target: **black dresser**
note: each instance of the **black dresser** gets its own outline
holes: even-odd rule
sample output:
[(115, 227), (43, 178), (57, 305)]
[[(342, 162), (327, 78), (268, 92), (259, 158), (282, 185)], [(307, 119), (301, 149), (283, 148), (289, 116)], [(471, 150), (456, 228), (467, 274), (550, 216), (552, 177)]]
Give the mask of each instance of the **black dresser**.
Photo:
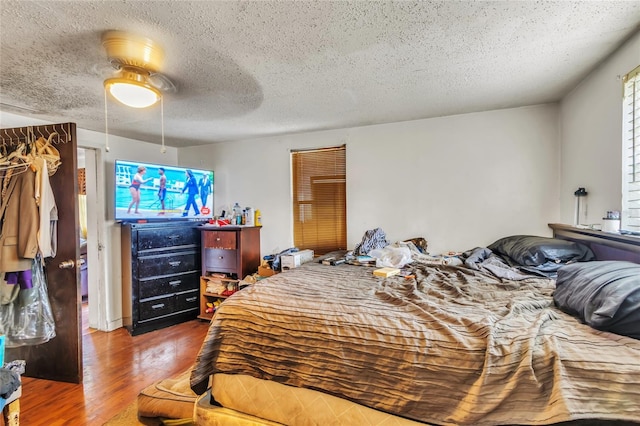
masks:
[(201, 237), (197, 222), (158, 222), (156, 223), (123, 223), (121, 228), (123, 323), (133, 336), (196, 318), (199, 312), (199, 279), (201, 271)]

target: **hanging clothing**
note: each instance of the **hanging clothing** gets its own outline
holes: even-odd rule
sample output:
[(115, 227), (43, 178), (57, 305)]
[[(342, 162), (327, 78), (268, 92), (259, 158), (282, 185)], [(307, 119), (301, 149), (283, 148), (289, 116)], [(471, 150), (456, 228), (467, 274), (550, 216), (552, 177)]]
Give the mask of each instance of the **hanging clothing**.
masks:
[(11, 272), (22, 271), (30, 269), (33, 260), (38, 252), (38, 240), (37, 236), (39, 225), (39, 213), (35, 197), (35, 172), (29, 168), (20, 173), (14, 173), (7, 185), (6, 192), (3, 196), (0, 205), (0, 220), (1, 224), (0, 237), (0, 272)]
[(32, 265), (29, 271), (25, 271), (24, 274), (29, 274), (31, 278), (30, 288), (25, 288), (21, 285), (17, 298), (8, 304), (0, 306), (0, 332), (5, 333), (6, 347), (11, 348), (26, 345), (35, 345), (43, 343), (55, 337), (55, 322), (49, 298), (42, 257), (39, 255), (31, 261)]
[(47, 164), (45, 160), (41, 158), (35, 158), (32, 165), (36, 170), (36, 179), (35, 196), (39, 209), (39, 217), (38, 244), (41, 255), (45, 258), (50, 257), (55, 257), (57, 250), (57, 229), (58, 213), (54, 195), (50, 184)]
[(6, 283), (10, 285), (19, 285), (21, 289), (25, 290), (33, 288), (32, 273), (31, 268), (30, 270), (15, 272), (6, 272), (5, 277)]
[(14, 302), (18, 296), (20, 290), (20, 286), (13, 285), (5, 283), (7, 282), (0, 279), (0, 314), (2, 313), (3, 305), (8, 305)]
[(43, 258), (55, 256), (57, 245), (57, 228), (58, 212), (49, 178), (57, 169), (60, 164), (60, 159), (56, 149), (50, 146), (50, 141), (40, 138), (24, 156), (25, 146), (18, 146), (14, 152), (8, 155), (5, 169), (0, 171), (0, 270), (5, 278), (0, 283), (0, 333), (6, 334), (6, 347), (41, 344), (55, 337), (55, 324), (47, 290), (46, 276), (44, 272)]

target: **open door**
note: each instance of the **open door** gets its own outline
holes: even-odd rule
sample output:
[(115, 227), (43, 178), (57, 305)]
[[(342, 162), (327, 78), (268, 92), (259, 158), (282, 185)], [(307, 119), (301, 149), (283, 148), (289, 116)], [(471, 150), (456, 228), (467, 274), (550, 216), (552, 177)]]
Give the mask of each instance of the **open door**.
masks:
[(21, 359), (26, 361), (26, 376), (75, 383), (82, 383), (81, 301), (78, 258), (80, 259), (78, 222), (78, 191), (76, 150), (77, 146), (75, 122), (60, 124), (8, 129), (0, 129), (0, 144), (16, 143), (32, 131), (35, 136), (47, 138), (53, 133), (58, 133), (51, 139), (60, 154), (61, 164), (54, 175), (50, 177), (50, 181), (58, 211), (57, 237), (57, 252), (55, 257), (46, 259), (45, 268), (49, 297), (55, 321), (56, 337), (43, 344), (6, 349), (6, 361)]

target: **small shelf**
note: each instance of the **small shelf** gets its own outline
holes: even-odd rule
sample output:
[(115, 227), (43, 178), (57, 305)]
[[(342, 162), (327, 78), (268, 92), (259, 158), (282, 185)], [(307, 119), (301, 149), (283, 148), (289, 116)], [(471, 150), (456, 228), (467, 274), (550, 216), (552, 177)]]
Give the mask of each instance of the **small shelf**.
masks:
[(548, 225), (553, 231), (553, 237), (579, 242), (588, 245), (595, 255), (597, 260), (624, 260), (636, 263), (640, 263), (640, 236), (622, 235), (618, 233), (610, 233), (596, 230), (579, 228), (574, 226), (562, 224), (557, 224), (553, 223)]
[(201, 314), (196, 317), (199, 319), (210, 321), (213, 317), (213, 313), (211, 314)]
[[(198, 316), (199, 319), (207, 320), (211, 320), (215, 312), (209, 313), (206, 312), (207, 308), (207, 303), (215, 303), (216, 299), (217, 300), (222, 302), (232, 295), (224, 295), (215, 293), (207, 292), (206, 290), (208, 282), (207, 277), (201, 275), (200, 282), (200, 313)], [(216, 277), (213, 279), (226, 283), (233, 283), (238, 284), (239, 280), (231, 278)]]
[(633, 251), (640, 251), (640, 237), (632, 235), (626, 235), (618, 233), (613, 233), (585, 228), (581, 228), (570, 225), (552, 223), (547, 225), (558, 235), (567, 234), (581, 235), (592, 240), (605, 241), (612, 246), (616, 246)]

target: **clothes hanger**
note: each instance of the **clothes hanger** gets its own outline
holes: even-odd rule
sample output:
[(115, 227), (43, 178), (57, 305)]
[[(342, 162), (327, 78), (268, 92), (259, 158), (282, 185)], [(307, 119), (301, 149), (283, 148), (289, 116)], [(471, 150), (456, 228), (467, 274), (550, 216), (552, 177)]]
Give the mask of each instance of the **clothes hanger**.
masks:
[[(56, 132), (52, 132), (47, 139), (47, 145), (53, 147), (52, 143), (53, 143), (52, 139), (54, 136), (58, 136), (60, 135)], [(65, 137), (66, 139), (66, 135), (65, 133)], [(63, 131), (65, 130), (63, 129), (62, 129)]]
[(62, 124), (61, 129), (64, 134), (64, 143), (69, 142), (69, 136), (70, 136), (67, 132), (64, 125), (63, 126)]
[[(13, 143), (13, 139), (11, 139), (8, 148), (10, 148), (8, 154), (1, 159), (0, 166), (0, 170), (5, 170), (23, 168), (24, 166), (24, 170), (14, 171), (13, 175), (26, 171), (31, 163), (31, 159), (24, 154), (29, 138), (29, 131), (28, 127), (26, 136), (21, 128), (19, 129), (20, 135), (17, 133), (15, 128), (11, 130), (11, 132), (16, 140), (15, 144)], [(25, 141), (21, 142), (22, 138)]]
[(13, 151), (7, 156), (7, 160), (12, 161), (10, 160), (17, 159), (27, 160), (27, 157), (23, 155), (23, 153), (25, 149), (25, 144), (23, 143), (19, 143)]
[(36, 141), (37, 151), (37, 155), (42, 158), (47, 162), (47, 169), (49, 176), (52, 176), (57, 170), (61, 163), (60, 154), (59, 152), (52, 143), (55, 136), (60, 136), (57, 132), (53, 131), (49, 135), (47, 139), (41, 137)]
[[(15, 140), (16, 138), (16, 142), (17, 144), (20, 140), (20, 135), (19, 137), (16, 133), (16, 129), (14, 128), (13, 127), (12, 132), (13, 133)], [(12, 141), (12, 146), (13, 144), (13, 139)]]

